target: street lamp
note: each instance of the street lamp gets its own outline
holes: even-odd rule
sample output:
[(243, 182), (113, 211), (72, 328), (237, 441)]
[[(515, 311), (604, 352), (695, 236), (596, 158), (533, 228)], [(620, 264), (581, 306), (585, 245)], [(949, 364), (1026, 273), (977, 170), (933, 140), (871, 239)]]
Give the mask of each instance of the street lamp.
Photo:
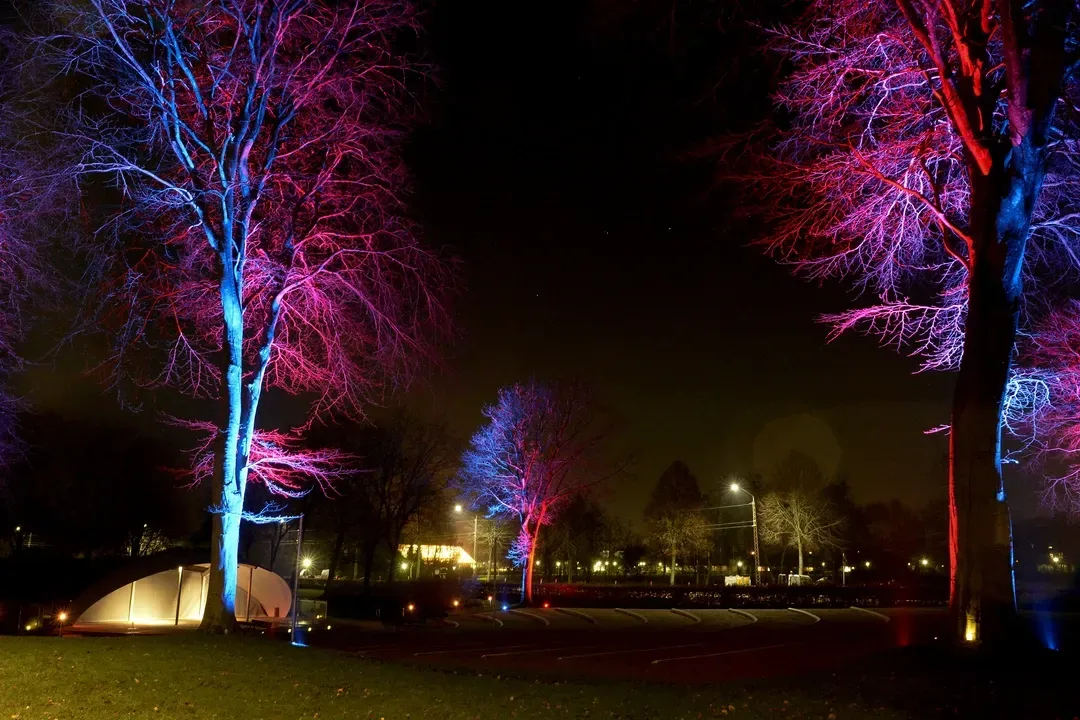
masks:
[(732, 482), (730, 488), (733, 493), (744, 492), (750, 497), (750, 503), (752, 515), (752, 521), (754, 545), (754, 567), (756, 570), (756, 579), (755, 584), (760, 586), (761, 582), (760, 575), (761, 562), (759, 548), (759, 535), (756, 511), (756, 499), (754, 495), (747, 490), (740, 487), (737, 482)]
[[(477, 556), (478, 548), (478, 514), (474, 514), (473, 521), (474, 528), (473, 539), (473, 551), (472, 555), (473, 559), (473, 575), (475, 578), (478, 574), (478, 560)], [(454, 505), (454, 512), (461, 515), (464, 511), (463, 505), (459, 503)]]

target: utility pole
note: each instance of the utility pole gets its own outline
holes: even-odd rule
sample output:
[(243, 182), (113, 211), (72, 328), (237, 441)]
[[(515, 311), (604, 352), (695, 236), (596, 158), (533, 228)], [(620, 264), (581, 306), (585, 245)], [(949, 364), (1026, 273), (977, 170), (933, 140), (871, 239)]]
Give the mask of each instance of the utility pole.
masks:
[(293, 583), (293, 597), (291, 619), (290, 641), (294, 644), (298, 642), (296, 633), (297, 623), (297, 609), (299, 600), (298, 593), (298, 584), (301, 568), (301, 557), (303, 534), (303, 521), (304, 517), (302, 513), (299, 518), (296, 556)]
[(755, 585), (761, 586), (761, 560), (759, 542), (759, 534), (756, 510), (756, 499), (751, 494), (751, 508), (753, 520), (752, 526), (753, 528), (754, 552), (755, 576)]

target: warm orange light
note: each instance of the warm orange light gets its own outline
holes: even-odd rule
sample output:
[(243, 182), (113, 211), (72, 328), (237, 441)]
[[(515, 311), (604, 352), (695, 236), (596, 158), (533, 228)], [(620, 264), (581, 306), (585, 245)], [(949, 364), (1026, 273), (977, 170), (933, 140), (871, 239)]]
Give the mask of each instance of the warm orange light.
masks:
[(407, 609), (409, 612), (413, 612), (415, 609), (415, 605), (411, 603), (409, 605), (408, 603)]
[(460, 602), (456, 599), (452, 601), (453, 608), (454, 607), (459, 607)]
[(543, 605), (544, 608), (549, 608), (550, 606), (548, 602), (545, 602)]
[(60, 623), (66, 622), (68, 618), (68, 614), (66, 612), (62, 612), (57, 615), (58, 619)]

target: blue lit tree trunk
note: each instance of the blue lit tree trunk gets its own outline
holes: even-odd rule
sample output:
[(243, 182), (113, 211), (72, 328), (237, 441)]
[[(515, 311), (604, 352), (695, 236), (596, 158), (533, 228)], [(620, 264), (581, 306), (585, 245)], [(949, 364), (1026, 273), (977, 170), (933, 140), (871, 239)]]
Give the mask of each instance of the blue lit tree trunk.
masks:
[(245, 444), (241, 434), (246, 409), (250, 414), (252, 408), (244, 408), (243, 367), (243, 314), (241, 301), (242, 291), (240, 280), (232, 269), (235, 265), (230, 242), (225, 242), (221, 256), (222, 276), (220, 282), (220, 295), (223, 313), (222, 384), (223, 416), (211, 489), (213, 501), (212, 566), (209, 579), (207, 600), (201, 626), (206, 632), (227, 633), (235, 627), (235, 602), (240, 522), (243, 515), (246, 479), (240, 472), (243, 466), (241, 448)]

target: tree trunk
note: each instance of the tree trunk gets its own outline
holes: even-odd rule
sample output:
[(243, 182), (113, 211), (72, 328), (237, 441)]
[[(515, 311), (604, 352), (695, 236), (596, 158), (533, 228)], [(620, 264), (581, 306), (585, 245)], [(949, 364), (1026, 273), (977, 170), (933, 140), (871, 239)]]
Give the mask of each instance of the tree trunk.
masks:
[(200, 627), (204, 631), (216, 634), (230, 633), (236, 628), (235, 603), (239, 533), (244, 503), (245, 483), (241, 478), (238, 465), (241, 442), (240, 434), (243, 411), (242, 353), (243, 345), (243, 318), (240, 299), (240, 290), (230, 269), (232, 262), (231, 252), (226, 254), (222, 261), (223, 266), (220, 293), (223, 310), (223, 349), (222, 353), (223, 413), (219, 450), (212, 482), (212, 496), (217, 502), (212, 526), (210, 570), (206, 605)]
[(673, 538), (671, 545), (671, 556), (670, 579), (670, 585), (674, 586), (676, 581), (676, 549), (677, 543)]
[(537, 546), (539, 535), (540, 525), (538, 524), (536, 530), (532, 535), (529, 552), (525, 564), (523, 582), (523, 602), (527, 605), (531, 605), (533, 601), (533, 589), (534, 567)]
[(324, 592), (328, 592), (332, 585), (337, 570), (340, 563), (340, 559), (345, 537), (345, 531), (340, 528), (336, 535), (328, 568), (328, 573), (326, 585), (324, 587)]
[(1002, 401), (1009, 378), (1022, 290), (1021, 273), (1032, 213), (1044, 173), (1043, 150), (1032, 146), (1031, 136), (1014, 146), (989, 176), (973, 178), (969, 225), (977, 246), (970, 263), (964, 353), (954, 392), (949, 447), (949, 495), (950, 605), (956, 641), (998, 643), (1005, 639), (1016, 620), (1011, 521), (1001, 474), (1000, 455)]
[(801, 577), (804, 573), (804, 562), (803, 547), (802, 543), (801, 538), (797, 539), (798, 563), (798, 570), (797, 574)]
[(363, 587), (366, 593), (370, 591), (371, 579), (373, 573), (373, 569), (377, 552), (377, 543), (370, 543), (364, 547), (363, 566)]

